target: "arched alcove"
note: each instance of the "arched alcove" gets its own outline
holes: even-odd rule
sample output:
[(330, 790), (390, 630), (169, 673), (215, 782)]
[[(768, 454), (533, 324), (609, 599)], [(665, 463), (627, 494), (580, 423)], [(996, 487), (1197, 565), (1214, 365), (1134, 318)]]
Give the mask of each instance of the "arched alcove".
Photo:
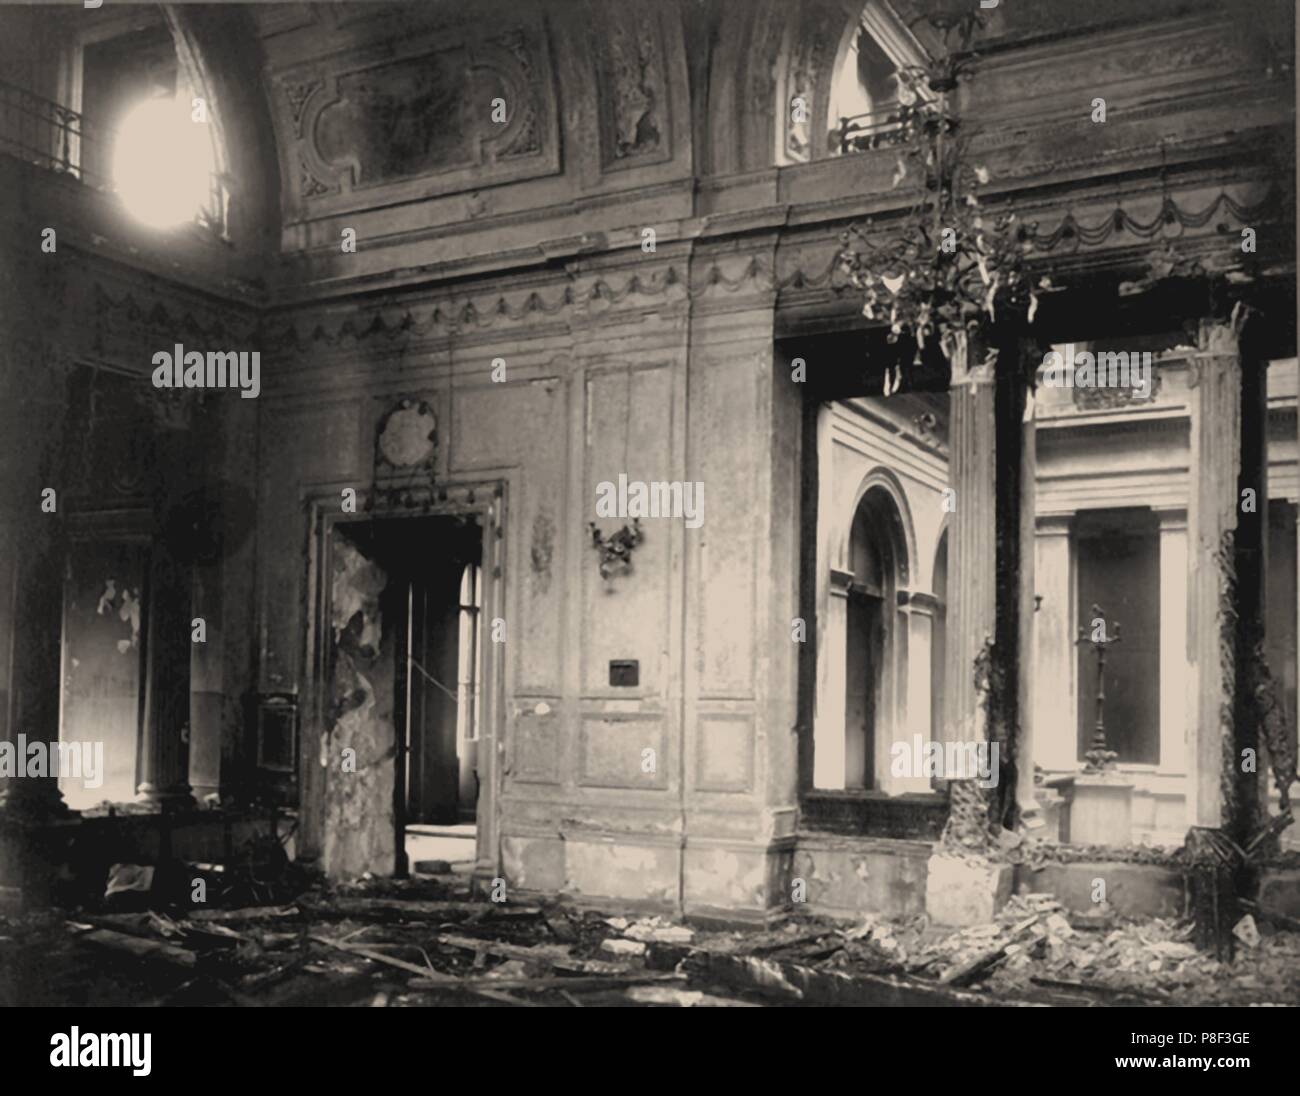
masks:
[[(889, 107), (897, 102), (898, 82), (894, 74), (902, 67), (920, 64), (926, 56), (920, 42), (889, 5), (879, 0), (868, 0), (855, 13), (846, 15), (843, 4), (818, 3), (800, 9), (785, 27), (776, 66), (776, 101), (772, 115), (777, 119), (775, 161), (779, 165), (819, 160), (840, 153), (846, 118), (855, 141), (850, 147), (874, 147), (868, 138), (878, 129), (889, 127)], [(865, 132), (856, 128), (860, 123), (867, 126)]]
[(844, 686), (845, 788), (879, 788), (889, 747), (896, 734), (898, 719), (898, 687), (900, 660), (905, 658), (905, 640), (896, 609), (899, 591), (907, 585), (908, 554), (903, 517), (893, 492), (877, 481), (860, 496), (850, 528), (847, 557), (849, 568), (840, 581), (845, 612), (844, 644), (845, 672)]

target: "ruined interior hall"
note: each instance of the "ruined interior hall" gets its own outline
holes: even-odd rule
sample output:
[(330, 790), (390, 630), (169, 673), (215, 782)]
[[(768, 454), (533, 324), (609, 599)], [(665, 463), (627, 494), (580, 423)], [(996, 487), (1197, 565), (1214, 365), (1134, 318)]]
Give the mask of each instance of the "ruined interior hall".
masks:
[[(1300, 825), (1295, 824), (1300, 553), (1300, 423), (1297, 419), (1295, 5), (1284, 0), (429, 0), (280, 3), (3, 3), (0, 30), (0, 1003), (238, 1003), (780, 1003), (787, 986), (805, 1003), (1300, 1003)], [(69, 972), (87, 954), (106, 965), (95, 990)]]

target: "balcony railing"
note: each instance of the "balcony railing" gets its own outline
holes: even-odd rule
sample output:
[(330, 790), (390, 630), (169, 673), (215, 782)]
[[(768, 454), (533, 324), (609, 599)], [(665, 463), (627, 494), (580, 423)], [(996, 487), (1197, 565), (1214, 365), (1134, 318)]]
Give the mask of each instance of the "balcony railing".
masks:
[[(71, 176), (86, 185), (105, 192), (115, 191), (110, 171), (114, 133), (88, 125), (83, 115), (19, 86), (0, 80), (0, 153), (57, 173)], [(228, 196), (221, 175), (213, 172), (208, 202), (196, 217), (198, 223), (224, 236)]]
[(898, 145), (903, 139), (901, 108), (895, 107), (842, 118), (836, 132), (839, 151), (842, 155), (851, 152), (866, 151)]
[(0, 152), (49, 170), (68, 174), (94, 185), (106, 185), (107, 180), (92, 181), (85, 178), (81, 167), (84, 154), (83, 146), (91, 144), (96, 139), (84, 132), (84, 121), (81, 115), (19, 86), (0, 80)]

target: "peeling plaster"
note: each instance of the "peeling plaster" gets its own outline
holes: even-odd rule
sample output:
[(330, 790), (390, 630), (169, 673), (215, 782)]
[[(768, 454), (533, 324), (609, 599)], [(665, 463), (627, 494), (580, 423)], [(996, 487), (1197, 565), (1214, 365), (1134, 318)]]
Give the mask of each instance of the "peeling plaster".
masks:
[(550, 513), (545, 510), (540, 510), (533, 521), (531, 555), (532, 572), (536, 575), (539, 592), (544, 593), (549, 590), (554, 549), (555, 525)]
[(96, 608), (96, 614), (101, 616), (113, 612), (115, 607), (120, 621), (129, 624), (131, 632), (130, 639), (117, 640), (116, 647), (119, 653), (125, 654), (138, 646), (141, 624), (141, 614), (140, 591), (136, 589), (125, 589), (119, 593), (116, 587), (116, 580), (110, 576), (106, 580), (104, 592), (100, 595)]
[[(332, 591), (334, 654), (331, 682), (331, 723), (322, 741), (321, 761), (325, 769), (323, 861), (329, 878), (351, 878), (365, 873), (388, 874), (394, 869), (396, 855), (393, 807), (397, 737), (394, 720), (395, 646), (391, 634), (385, 645), (380, 597), (389, 581), (384, 570), (340, 537), (335, 546)], [(343, 770), (344, 750), (354, 751), (355, 771)]]

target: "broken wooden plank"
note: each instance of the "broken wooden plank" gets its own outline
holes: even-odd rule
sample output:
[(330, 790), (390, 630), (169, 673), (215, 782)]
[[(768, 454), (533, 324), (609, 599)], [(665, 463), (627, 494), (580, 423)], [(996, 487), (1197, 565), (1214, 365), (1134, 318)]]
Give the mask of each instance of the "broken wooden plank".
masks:
[(496, 978), (483, 976), (454, 979), (453, 984), (429, 980), (423, 983), (418, 978), (408, 984), (409, 989), (459, 989), (472, 990), (479, 987), (506, 989), (530, 989), (540, 991), (552, 989), (571, 992), (580, 992), (619, 988), (632, 985), (666, 982), (685, 982), (686, 976), (681, 974), (642, 971), (596, 976), (543, 976), (535, 978)]
[(516, 1006), (537, 1007), (535, 1003), (511, 997), (502, 990), (506, 988), (534, 989), (534, 982), (523, 980), (516, 986), (506, 979), (482, 979), (468, 980), (442, 974), (371, 950), (331, 940), (325, 937), (311, 936), (313, 941), (418, 975), (417, 981), (410, 984), (413, 988), (435, 988), (441, 990), (455, 989)]
[(541, 908), (458, 900), (427, 900), (356, 897), (335, 897), (325, 900), (299, 899), (297, 904), (304, 912), (317, 919), (371, 919), (380, 920), (403, 919), (454, 919), (478, 917), (483, 919), (540, 917)]
[(213, 922), (218, 923), (233, 923), (299, 917), (302, 911), (294, 904), (286, 906), (260, 906), (226, 910), (197, 910), (186, 913), (185, 921)]
[(992, 973), (996, 966), (1007, 958), (1006, 954), (1010, 940), (998, 946), (985, 951), (947, 970), (938, 980), (938, 984), (955, 988), (965, 987)]
[(311, 940), (329, 947), (352, 954), (420, 976), (431, 981), (455, 984), (459, 980), (450, 975), (443, 975), (426, 966), (422, 967), (364, 947), (333, 940), (323, 936), (310, 935)]
[(774, 942), (769, 942), (745, 949), (745, 954), (758, 956), (769, 955), (793, 947), (816, 942), (834, 934), (835, 930), (831, 929), (822, 929), (791, 936), (787, 939)]
[(967, 986), (992, 973), (995, 967), (1007, 958), (1008, 948), (1025, 936), (1026, 932), (1040, 920), (1037, 913), (1013, 927), (1007, 937), (1001, 944), (986, 950), (951, 968), (940, 977), (938, 984), (955, 988)]
[(468, 951), (478, 952), (508, 959), (516, 959), (548, 965), (556, 969), (574, 971), (580, 973), (622, 973), (628, 969), (626, 965), (607, 961), (575, 959), (568, 956), (555, 954), (554, 946), (542, 945), (531, 947), (504, 943), (453, 934), (439, 934), (435, 939), (440, 944)]
[(820, 970), (790, 962), (751, 956), (713, 953), (697, 948), (682, 961), (682, 967), (692, 978), (783, 998), (822, 1005), (906, 1007), (919, 1006), (1007, 1005), (1028, 1006), (1031, 1002), (989, 997), (920, 981), (896, 974), (862, 974), (833, 970)]
[(176, 966), (193, 969), (197, 962), (197, 956), (188, 950), (162, 941), (147, 939), (108, 928), (83, 925), (69, 921), (69, 927), (78, 933), (77, 939), (104, 948), (133, 955), (139, 958), (157, 960)]
[(1112, 997), (1130, 997), (1166, 1003), (1170, 1001), (1169, 995), (1133, 988), (1126, 988), (1106, 985), (1101, 983), (1095, 983), (1031, 976), (1029, 980), (1032, 984), (1048, 988), (1083, 992)]

